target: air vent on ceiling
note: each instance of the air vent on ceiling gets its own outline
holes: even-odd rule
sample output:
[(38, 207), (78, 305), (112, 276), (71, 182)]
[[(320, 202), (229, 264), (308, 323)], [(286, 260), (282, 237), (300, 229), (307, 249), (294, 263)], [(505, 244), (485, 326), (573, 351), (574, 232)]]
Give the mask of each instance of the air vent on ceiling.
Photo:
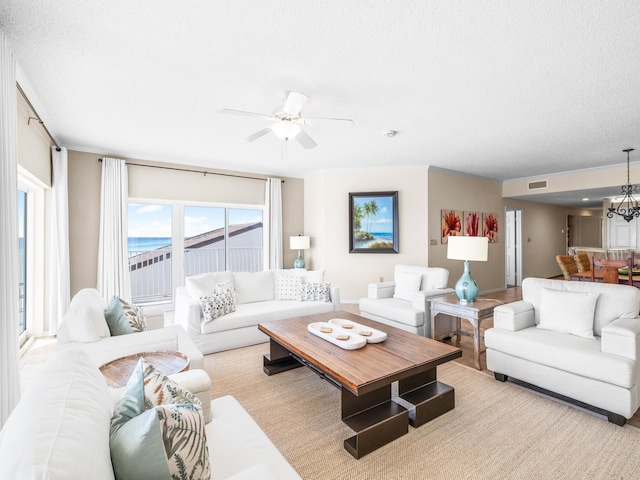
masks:
[(547, 180), (542, 180), (540, 181), (536, 181), (528, 182), (528, 190), (540, 189), (544, 189), (548, 187), (547, 182)]

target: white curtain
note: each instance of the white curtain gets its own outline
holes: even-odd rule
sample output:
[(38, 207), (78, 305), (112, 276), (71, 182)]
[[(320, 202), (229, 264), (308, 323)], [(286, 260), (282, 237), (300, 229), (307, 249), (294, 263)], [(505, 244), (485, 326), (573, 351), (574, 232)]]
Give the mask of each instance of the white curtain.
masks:
[(70, 303), (70, 269), (69, 246), (68, 203), (68, 165), (67, 148), (52, 147), (52, 215), (51, 220), (52, 230), (50, 248), (50, 256), (51, 260), (50, 269), (50, 316), (49, 334), (54, 336), (57, 332), (57, 327), (67, 311)]
[(281, 187), (282, 181), (278, 178), (268, 178), (266, 185), (266, 202), (265, 200), (268, 231), (267, 236), (269, 248), (269, 252), (268, 265), (269, 269), (279, 269), (283, 268), (283, 250), (282, 227), (282, 191)]
[(16, 119), (17, 115), (16, 86), (16, 63), (3, 32), (0, 31), (0, 217), (0, 371), (0, 429), (4, 425), (8, 417), (20, 399), (18, 326), (19, 318), (18, 218), (17, 205), (18, 186), (17, 181), (17, 149), (16, 140), (17, 134)]
[(100, 227), (97, 287), (107, 301), (116, 295), (125, 300), (130, 301), (131, 294), (128, 261), (127, 242), (128, 230), (127, 214), (128, 206), (128, 181), (126, 161), (112, 158), (104, 158), (102, 164)]

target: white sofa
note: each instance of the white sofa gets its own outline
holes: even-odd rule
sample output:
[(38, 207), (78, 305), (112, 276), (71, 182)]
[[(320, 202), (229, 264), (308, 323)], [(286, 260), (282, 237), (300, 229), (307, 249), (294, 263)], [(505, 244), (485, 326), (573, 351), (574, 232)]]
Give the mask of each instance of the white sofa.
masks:
[[(110, 423), (115, 402), (113, 396), (97, 367), (82, 349), (66, 348), (52, 357), (33, 380), (0, 432), (0, 479), (42, 480), (68, 480), (81, 479), (114, 480), (109, 444)], [(193, 370), (170, 376), (202, 401), (206, 425), (206, 436), (210, 462), (211, 479), (300, 479), (298, 475), (251, 417), (233, 397), (226, 396), (212, 400), (210, 379), (203, 370)]]
[[(396, 265), (394, 271), (394, 280), (380, 283), (373, 283), (368, 285), (368, 296), (359, 300), (360, 314), (364, 317), (413, 333), (431, 338), (430, 299), (455, 292), (455, 290), (447, 287), (449, 272), (445, 268), (404, 265)], [(441, 320), (438, 323), (438, 338), (455, 330), (452, 318), (449, 322)]]
[[(339, 288), (330, 286), (330, 301), (308, 301), (292, 300), (298, 296), (291, 289), (290, 278), (298, 278), (300, 282), (319, 284), (323, 282), (323, 271), (307, 271), (303, 269), (292, 269), (257, 272), (212, 272), (186, 277), (185, 286), (177, 287), (175, 303), (175, 323), (183, 327), (203, 354), (207, 354), (262, 343), (268, 341), (268, 337), (257, 329), (260, 323), (340, 310)], [(236, 300), (235, 311), (208, 322), (204, 321), (200, 298), (212, 294), (216, 289), (216, 285), (228, 285), (229, 281), (233, 284)]]
[(494, 327), (485, 332), (487, 368), (494, 372), (496, 379), (503, 381), (510, 377), (604, 410), (610, 422), (621, 425), (634, 414), (640, 405), (640, 369), (638, 363), (640, 359), (640, 290), (634, 287), (614, 284), (564, 281), (535, 278), (526, 278), (522, 285), (522, 300), (496, 307), (494, 311)]
[(111, 336), (104, 314), (107, 304), (98, 290), (91, 288), (81, 289), (73, 298), (68, 311), (58, 328), (57, 339), (57, 349), (73, 348), (80, 348), (87, 352), (94, 362), (99, 366), (123, 356), (149, 351), (173, 350), (182, 352), (190, 358), (190, 369), (203, 368), (204, 362), (202, 354), (189, 337), (184, 329), (178, 326), (172, 326), (164, 327), (163, 313), (146, 315), (148, 330), (143, 332)]

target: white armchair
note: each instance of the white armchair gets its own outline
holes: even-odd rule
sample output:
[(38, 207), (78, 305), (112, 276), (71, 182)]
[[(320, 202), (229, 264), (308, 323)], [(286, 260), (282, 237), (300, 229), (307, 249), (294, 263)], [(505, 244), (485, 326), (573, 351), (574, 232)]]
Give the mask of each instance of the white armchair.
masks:
[[(449, 271), (443, 268), (402, 265), (396, 265), (394, 271), (394, 280), (385, 282), (369, 284), (367, 297), (360, 299), (359, 304), (361, 315), (372, 320), (423, 336), (431, 337), (430, 316), (430, 299), (455, 292), (453, 288), (447, 288)], [(449, 324), (445, 321), (439, 321), (436, 339), (455, 330), (453, 323)]]

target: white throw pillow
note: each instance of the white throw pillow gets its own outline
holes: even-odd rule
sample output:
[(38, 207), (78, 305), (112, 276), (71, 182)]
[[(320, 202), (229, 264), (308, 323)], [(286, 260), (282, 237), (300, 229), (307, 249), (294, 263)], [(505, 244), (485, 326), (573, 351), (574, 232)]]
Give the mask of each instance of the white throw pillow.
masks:
[(202, 297), (212, 295), (216, 290), (216, 278), (215, 274), (211, 272), (185, 277), (185, 284), (188, 294), (194, 300), (198, 300)]
[(233, 274), (236, 297), (236, 303), (241, 304), (271, 300), (275, 300), (275, 286), (274, 275), (272, 271), (264, 271), (255, 273), (245, 272), (237, 272)]
[(593, 329), (595, 309), (598, 297), (598, 293), (584, 292), (571, 292), (542, 288), (540, 307), (540, 320), (538, 328), (554, 331), (560, 333), (567, 333), (585, 338), (595, 339)]
[(298, 300), (300, 296), (300, 290), (303, 279), (302, 272), (298, 274), (294, 271), (280, 270), (276, 272), (276, 300)]
[(394, 298), (397, 298), (410, 301), (413, 294), (417, 293), (420, 289), (421, 280), (423, 275), (416, 273), (398, 272), (395, 277), (396, 286), (395, 287)]
[(72, 306), (65, 317), (68, 328), (70, 341), (74, 342), (83, 343), (94, 342), (110, 336), (109, 328), (104, 315), (104, 311), (89, 303), (79, 303)]

